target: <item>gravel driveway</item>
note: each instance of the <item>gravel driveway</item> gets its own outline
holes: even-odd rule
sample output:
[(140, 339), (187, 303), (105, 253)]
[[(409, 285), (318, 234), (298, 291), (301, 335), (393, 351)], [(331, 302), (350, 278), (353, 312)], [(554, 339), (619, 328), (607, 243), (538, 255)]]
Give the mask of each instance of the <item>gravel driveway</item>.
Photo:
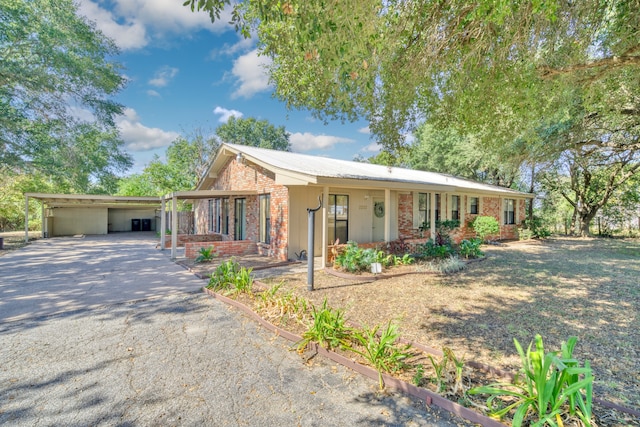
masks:
[(199, 291), (204, 282), (169, 261), (167, 254), (156, 249), (154, 236), (138, 233), (41, 240), (0, 257), (0, 425), (53, 426), (117, 425), (122, 426), (167, 425), (294, 426), (396, 425), (457, 426), (463, 422), (397, 393), (381, 395), (375, 391), (376, 383), (318, 357), (306, 366), (287, 342), (265, 331), (239, 313)]

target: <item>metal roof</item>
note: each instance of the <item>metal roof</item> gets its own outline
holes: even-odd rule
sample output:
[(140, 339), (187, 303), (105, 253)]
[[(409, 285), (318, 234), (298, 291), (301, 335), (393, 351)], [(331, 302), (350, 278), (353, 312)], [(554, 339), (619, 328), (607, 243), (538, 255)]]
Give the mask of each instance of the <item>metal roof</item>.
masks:
[(70, 207), (104, 207), (132, 209), (150, 207), (159, 207), (161, 203), (160, 197), (138, 197), (120, 196), (98, 195), (76, 194), (60, 194), (38, 193), (25, 193), (25, 197), (36, 199), (41, 201), (51, 208)]
[(368, 163), (349, 161), (289, 152), (254, 147), (234, 144), (224, 143), (210, 168), (221, 167), (223, 163), (215, 161), (227, 151), (233, 154), (241, 153), (245, 158), (277, 173), (292, 174), (304, 179), (309, 183), (320, 183), (323, 179), (330, 179), (335, 186), (334, 180), (363, 180), (377, 182), (382, 187), (387, 183), (402, 183), (438, 187), (446, 187), (445, 191), (460, 192), (466, 191), (496, 193), (524, 197), (533, 197), (530, 193), (521, 192), (502, 187), (481, 183), (447, 174), (378, 165)]

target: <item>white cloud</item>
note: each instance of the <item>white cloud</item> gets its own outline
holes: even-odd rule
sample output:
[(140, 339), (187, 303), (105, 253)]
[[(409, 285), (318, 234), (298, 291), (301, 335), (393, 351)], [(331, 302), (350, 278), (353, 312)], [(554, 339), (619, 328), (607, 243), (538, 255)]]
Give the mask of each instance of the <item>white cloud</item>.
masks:
[(136, 111), (130, 108), (126, 108), (123, 115), (117, 118), (116, 122), (127, 149), (134, 152), (141, 151), (146, 151), (169, 146), (179, 135), (177, 132), (163, 130), (159, 128), (150, 128), (142, 125), (141, 120)]
[(220, 56), (229, 56), (234, 55), (241, 52), (245, 52), (249, 50), (253, 49), (256, 42), (253, 38), (247, 38), (242, 37), (239, 41), (234, 44), (230, 44), (226, 43), (220, 48), (215, 49), (210, 52), (210, 58), (214, 59)]
[(100, 0), (80, 0), (80, 13), (96, 23), (97, 27), (106, 35), (114, 40), (119, 47), (124, 50), (135, 49), (145, 47), (151, 39), (161, 39), (167, 36), (177, 34), (190, 35), (195, 31), (203, 29), (218, 33), (231, 29), (229, 22), (231, 18), (231, 7), (221, 13), (221, 18), (213, 24), (206, 12), (191, 12), (190, 8), (182, 5), (183, 1), (173, 0), (114, 0), (108, 3), (109, 7), (104, 7), (107, 2)]
[(180, 69), (172, 67), (164, 66), (157, 70), (154, 76), (148, 83), (153, 86), (159, 87), (163, 87), (167, 86), (170, 81), (178, 74), (179, 70)]
[(79, 14), (85, 16), (91, 21), (95, 22), (98, 29), (115, 42), (118, 47), (124, 50), (136, 49), (146, 46), (148, 42), (145, 25), (138, 19), (134, 16), (122, 17), (114, 15), (112, 12), (104, 9), (94, 2), (86, 0), (81, 0), (79, 4)]
[(231, 110), (218, 106), (217, 105), (213, 111), (214, 115), (220, 115), (219, 122), (226, 123), (229, 119), (231, 117), (241, 118), (243, 115), (243, 113), (239, 111), (231, 109)]
[(329, 149), (340, 143), (352, 143), (356, 141), (348, 138), (321, 134), (319, 135), (315, 135), (308, 132), (302, 133), (297, 132), (290, 135), (290, 143), (294, 152), (308, 151), (318, 149)]
[(156, 97), (160, 98), (161, 96), (157, 91), (153, 90), (147, 90), (146, 93), (147, 95), (152, 97)]
[(238, 81), (238, 89), (232, 94), (232, 98), (242, 97), (249, 98), (257, 93), (268, 90), (270, 86), (266, 66), (270, 64), (271, 60), (267, 57), (258, 55), (258, 50), (255, 49), (250, 52), (237, 58), (234, 62), (232, 70), (232, 74)]
[(368, 126), (358, 129), (358, 132), (364, 134), (371, 134), (371, 132), (369, 126)]
[(361, 152), (370, 153), (375, 153), (380, 152), (382, 148), (377, 142), (373, 142), (364, 147), (360, 150)]

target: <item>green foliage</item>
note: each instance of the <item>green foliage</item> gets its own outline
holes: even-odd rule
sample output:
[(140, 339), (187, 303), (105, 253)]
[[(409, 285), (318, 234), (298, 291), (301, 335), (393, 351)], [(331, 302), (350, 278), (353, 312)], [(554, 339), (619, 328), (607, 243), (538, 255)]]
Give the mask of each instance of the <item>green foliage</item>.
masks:
[(410, 344), (400, 347), (395, 344), (400, 335), (397, 326), (389, 322), (386, 327), (379, 334), (380, 327), (379, 325), (371, 329), (366, 327), (359, 331), (355, 331), (353, 335), (353, 339), (360, 347), (350, 347), (350, 350), (355, 352), (360, 355), (368, 362), (375, 367), (379, 375), (379, 386), (380, 390), (384, 389), (384, 384), (382, 372), (397, 372), (407, 367), (406, 360), (411, 357)]
[(221, 125), (216, 129), (216, 133), (222, 142), (286, 151), (290, 151), (289, 135), (286, 131), (284, 126), (277, 127), (271, 124), (266, 120), (258, 120), (254, 118), (237, 118), (232, 115), (227, 122)]
[(451, 256), (454, 252), (453, 247), (449, 244), (442, 244), (444, 245), (437, 244), (434, 240), (430, 239), (423, 244), (417, 246), (418, 253), (420, 257), (429, 258), (446, 258)]
[(251, 276), (252, 270), (240, 266), (237, 262), (232, 259), (230, 259), (218, 266), (212, 274), (209, 281), (207, 288), (216, 291), (224, 291), (229, 294), (240, 293), (251, 293), (253, 284), (253, 280)]
[(469, 394), (489, 394), (487, 404), (493, 416), (502, 417), (514, 410), (512, 426), (519, 427), (529, 415), (534, 416), (537, 425), (547, 425), (556, 426), (555, 417), (567, 413), (572, 416), (578, 416), (585, 425), (590, 426), (592, 407), (592, 392), (593, 376), (588, 362), (581, 368), (579, 361), (572, 357), (577, 338), (572, 336), (567, 342), (562, 344), (561, 351), (545, 353), (541, 335), (535, 335), (535, 348), (532, 352), (532, 341), (525, 354), (518, 340), (513, 340), (521, 359), (522, 369), (521, 383), (518, 378), (513, 384), (498, 383), (469, 390)]
[[(396, 260), (393, 256), (387, 256), (384, 252), (370, 248), (364, 249), (358, 247), (357, 243), (353, 241), (349, 241), (344, 251), (336, 256), (335, 263), (338, 266), (349, 272), (357, 272), (369, 269), (372, 263), (380, 263), (386, 267)], [(403, 260), (408, 261), (408, 258), (402, 258)]]
[(519, 176), (519, 170), (523, 159), (512, 157), (508, 145), (504, 149), (488, 148), (482, 145), (478, 139), (472, 136), (461, 135), (455, 128), (438, 129), (428, 123), (424, 123), (415, 132), (415, 139), (404, 152), (405, 162), (413, 169), (450, 174), (478, 181), (505, 187), (511, 187)]
[(192, 190), (204, 173), (208, 165), (219, 146), (219, 142), (214, 138), (205, 136), (205, 130), (197, 129), (187, 136), (181, 136), (172, 142), (166, 151), (166, 160), (162, 161), (156, 154), (140, 174), (134, 174), (120, 180), (118, 190), (118, 195), (133, 196), (160, 196), (176, 191), (185, 191)]
[(473, 238), (469, 240), (466, 239), (461, 241), (459, 245), (459, 255), (467, 259), (472, 258), (479, 258), (485, 254), (479, 249), (483, 241), (479, 238)]
[(208, 262), (212, 260), (217, 256), (215, 252), (214, 253), (214, 248), (215, 247), (211, 246), (207, 248), (202, 248), (199, 250), (199, 254), (194, 261), (195, 263)]
[(412, 382), (415, 386), (419, 387), (423, 385), (424, 379), (424, 368), (422, 364), (419, 364), (415, 366), (415, 372), (412, 378)]
[(311, 342), (315, 342), (328, 349), (344, 347), (348, 347), (352, 329), (346, 326), (346, 322), (342, 311), (328, 307), (326, 298), (319, 310), (316, 306), (312, 306), (312, 313), (313, 321), (307, 325), (307, 329), (302, 336), (302, 341), (298, 344), (298, 349), (302, 350)]
[(445, 347), (443, 350), (443, 355), (439, 361), (431, 355), (428, 355), (435, 372), (436, 393), (443, 393), (448, 390), (447, 394), (457, 395), (460, 394), (464, 395), (465, 391), (465, 387), (463, 383), (463, 379), (464, 361), (456, 357), (453, 351), (449, 348)]
[[(115, 45), (77, 12), (77, 6), (72, 0), (7, 0), (0, 9), (0, 109), (0, 164), (28, 173), (41, 173), (60, 186), (68, 186), (68, 191), (99, 193), (115, 191), (116, 176), (130, 167), (132, 163), (130, 155), (123, 150), (123, 145), (113, 119), (123, 112), (123, 107), (109, 99), (125, 85), (125, 79), (120, 73), (120, 66), (110, 60), (118, 53)], [(91, 119), (79, 119), (74, 110), (84, 110)]]
[(488, 236), (495, 235), (500, 232), (500, 226), (498, 220), (492, 216), (478, 216), (472, 221), (472, 226), (478, 237), (484, 242)]

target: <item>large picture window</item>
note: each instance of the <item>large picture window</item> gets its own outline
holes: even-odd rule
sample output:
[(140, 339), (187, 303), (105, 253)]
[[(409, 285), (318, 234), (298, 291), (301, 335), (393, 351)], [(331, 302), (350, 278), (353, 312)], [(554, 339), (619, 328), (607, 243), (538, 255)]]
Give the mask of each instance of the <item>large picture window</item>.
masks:
[(329, 210), (328, 214), (329, 216), (328, 220), (329, 236), (334, 243), (338, 238), (341, 243), (346, 243), (348, 239), (349, 201), (349, 195), (337, 195), (331, 194), (329, 197)]
[(515, 224), (515, 200), (513, 199), (505, 199), (504, 202), (504, 224)]
[(270, 243), (270, 231), (271, 227), (270, 210), (270, 194), (259, 195), (259, 238), (260, 242), (265, 243)]

